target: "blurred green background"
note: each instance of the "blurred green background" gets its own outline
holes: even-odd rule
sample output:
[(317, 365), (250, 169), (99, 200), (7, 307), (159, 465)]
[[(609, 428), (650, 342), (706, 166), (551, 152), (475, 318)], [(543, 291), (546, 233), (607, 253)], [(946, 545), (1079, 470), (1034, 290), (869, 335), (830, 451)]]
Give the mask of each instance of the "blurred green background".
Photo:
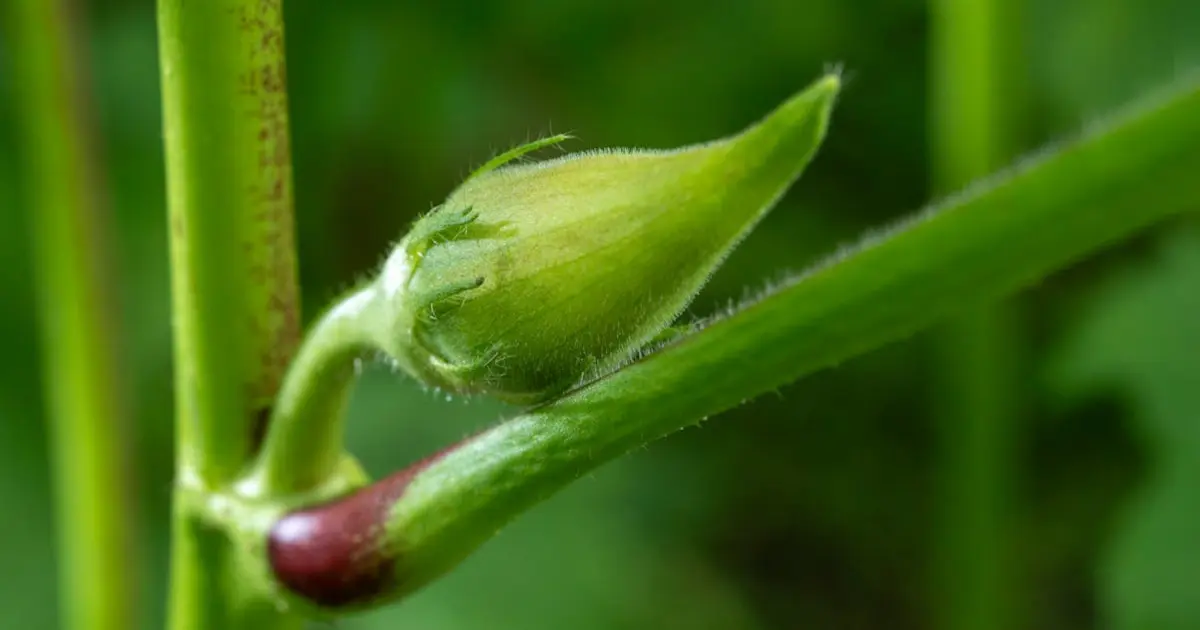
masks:
[[(301, 275), (307, 315), (372, 269), (417, 213), (440, 201), (468, 171), (502, 148), (551, 131), (577, 134), (569, 149), (616, 146), (670, 147), (725, 135), (743, 127), (834, 63), (850, 77), (825, 147), (808, 173), (698, 297), (691, 314), (702, 316), (931, 199), (928, 141), (929, 10), (916, 0), (746, 0), (704, 3), (680, 0), (359, 1), (330, 3), (289, 0), (286, 9)], [(943, 566), (942, 480), (957, 473), (939, 464), (948, 448), (933, 413), (941, 402), (933, 335), (922, 335), (806, 379), (605, 467), (521, 518), (447, 578), (397, 606), (337, 623), (345, 629), (926, 628), (939, 626), (954, 587)], [(1057, 275), (1019, 298), (1028, 320), (1021, 376), (1025, 402), (1012, 455), (1004, 589), (1012, 628), (1134, 628), (1146, 618), (1165, 630), (1200, 626), (1200, 239), (1194, 221), (1165, 226)], [(143, 585), (144, 628), (161, 626), (164, 608), (172, 427), (171, 359), (160, 107), (153, 3), (111, 0), (89, 3), (86, 29), (114, 218), (124, 371), (135, 401), (129, 466), (139, 515), (138, 550), (128, 563)], [(8, 46), (0, 47), (0, 511), (0, 628), (57, 627), (50, 486), (23, 194)], [(1200, 65), (1200, 3), (1193, 0), (1026, 0), (1018, 32), (1006, 51), (1019, 74), (1025, 121), (1011, 144), (1028, 149), (1071, 134), (1105, 112)], [(489, 401), (440, 401), (385, 369), (369, 369), (353, 399), (350, 445), (375, 475), (390, 471), (511, 412)]]

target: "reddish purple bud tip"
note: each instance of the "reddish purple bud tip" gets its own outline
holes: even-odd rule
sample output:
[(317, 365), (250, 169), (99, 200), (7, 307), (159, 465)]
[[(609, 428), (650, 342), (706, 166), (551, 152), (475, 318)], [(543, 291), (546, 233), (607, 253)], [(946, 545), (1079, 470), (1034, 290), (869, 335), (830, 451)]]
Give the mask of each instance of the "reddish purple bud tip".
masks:
[(269, 533), (267, 549), (270, 564), (278, 581), (294, 592), (325, 608), (351, 607), (369, 602), (387, 593), (395, 584), (395, 553), (387, 544), (385, 528), (390, 507), (399, 499), (414, 476), (442, 455), (444, 451), (351, 494), (328, 503), (299, 510), (286, 515), (276, 522)]

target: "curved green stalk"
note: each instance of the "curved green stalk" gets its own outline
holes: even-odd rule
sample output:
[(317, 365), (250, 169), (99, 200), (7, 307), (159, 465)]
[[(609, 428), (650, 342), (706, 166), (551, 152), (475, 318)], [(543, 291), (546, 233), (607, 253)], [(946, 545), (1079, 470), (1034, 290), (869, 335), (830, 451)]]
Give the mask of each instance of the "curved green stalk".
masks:
[(1173, 190), (1190, 183), (1200, 167), (1200, 81), (1194, 81), (1084, 136), (983, 183), (846, 252), (734, 312), (610, 374), (336, 502), (295, 511), (273, 525), (267, 557), (278, 580), (315, 600), (293, 599), (314, 609), (317, 598), (329, 609), (370, 606), (415, 590), (449, 569), (509, 520), (586, 472), (622, 454), (781, 385), (914, 332), (942, 318), (1005, 296), (1096, 250), (1159, 221), (1197, 207), (1194, 201), (1180, 200)]
[[(1017, 427), (1021, 422), (1023, 325), (1021, 303), (1013, 300), (976, 308), (949, 323), (936, 335), (940, 456), (938, 528), (935, 541), (935, 596), (944, 630), (991, 630), (1018, 626), (1013, 617), (1010, 523), (1013, 511), (1012, 484)], [(1022, 95), (1016, 81), (1021, 57), (1016, 3), (999, 0), (936, 0), (931, 7), (931, 65), (930, 124), (934, 186), (939, 191), (955, 190), (1002, 167), (1013, 155)]]
[(237, 587), (240, 553), (219, 528), (207, 522), (181, 498), (186, 493), (216, 493), (228, 488), (249, 463), (259, 432), (299, 338), (295, 252), (293, 244), (292, 189), (281, 4), (276, 0), (158, 0), (158, 23), (168, 186), (176, 365), (177, 423), (177, 489), (174, 508), (171, 626), (177, 630), (294, 627), (299, 621), (255, 600)]
[(122, 449), (126, 418), (120, 376), (114, 297), (107, 246), (106, 193), (91, 126), (87, 75), (77, 51), (87, 47), (72, 26), (78, 21), (69, 2), (58, 0), (17, 0), (14, 4), (15, 57), (19, 64), (29, 176), (30, 212), (42, 338), (43, 364), (57, 501), (58, 567), (64, 627), (76, 630), (123, 630), (132, 626), (135, 575), (131, 572), (132, 518), (123, 475), (127, 458)]
[(249, 496), (285, 496), (309, 490), (328, 480), (344, 454), (344, 409), (358, 362), (374, 348), (372, 334), (379, 304), (374, 286), (370, 285), (354, 292), (341, 300), (318, 321), (307, 335), (285, 379), (270, 421), (270, 429), (252, 475), (241, 487), (243, 494)]

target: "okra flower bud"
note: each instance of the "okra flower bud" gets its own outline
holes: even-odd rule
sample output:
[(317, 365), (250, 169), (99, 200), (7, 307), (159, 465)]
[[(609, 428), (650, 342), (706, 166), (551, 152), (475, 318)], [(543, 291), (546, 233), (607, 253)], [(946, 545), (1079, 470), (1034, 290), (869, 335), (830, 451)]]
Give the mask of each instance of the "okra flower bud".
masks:
[(484, 392), (515, 402), (533, 402), (557, 394), (583, 379), (615, 368), (671, 324), (731, 250), (768, 211), (809, 163), (824, 135), (840, 80), (827, 75), (743, 132), (725, 139), (672, 150), (605, 150), (580, 153), (533, 164), (503, 164), (522, 153), (553, 141), (515, 149), (472, 175), (437, 208), (417, 221), (386, 260), (376, 286), (389, 318), (379, 333), (381, 348), (418, 379), (452, 392)]

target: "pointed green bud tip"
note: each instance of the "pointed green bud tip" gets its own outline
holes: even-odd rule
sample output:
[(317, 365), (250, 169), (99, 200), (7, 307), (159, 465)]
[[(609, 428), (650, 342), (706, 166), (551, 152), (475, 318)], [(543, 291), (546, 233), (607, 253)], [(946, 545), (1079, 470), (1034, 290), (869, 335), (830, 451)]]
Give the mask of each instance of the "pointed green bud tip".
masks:
[(722, 140), (670, 150), (604, 150), (579, 153), (537, 163), (505, 164), (526, 152), (563, 140), (562, 135), (514, 149), (486, 163), (435, 209), (419, 219), (391, 253), (376, 282), (388, 318), (379, 332), (382, 349), (419, 380), (453, 392), (484, 392), (515, 402), (534, 402), (560, 393), (579, 381), (614, 368), (662, 332), (678, 316), (725, 257), (779, 199), (812, 158), (824, 136), (840, 82), (836, 75), (824, 76), (745, 131)]

